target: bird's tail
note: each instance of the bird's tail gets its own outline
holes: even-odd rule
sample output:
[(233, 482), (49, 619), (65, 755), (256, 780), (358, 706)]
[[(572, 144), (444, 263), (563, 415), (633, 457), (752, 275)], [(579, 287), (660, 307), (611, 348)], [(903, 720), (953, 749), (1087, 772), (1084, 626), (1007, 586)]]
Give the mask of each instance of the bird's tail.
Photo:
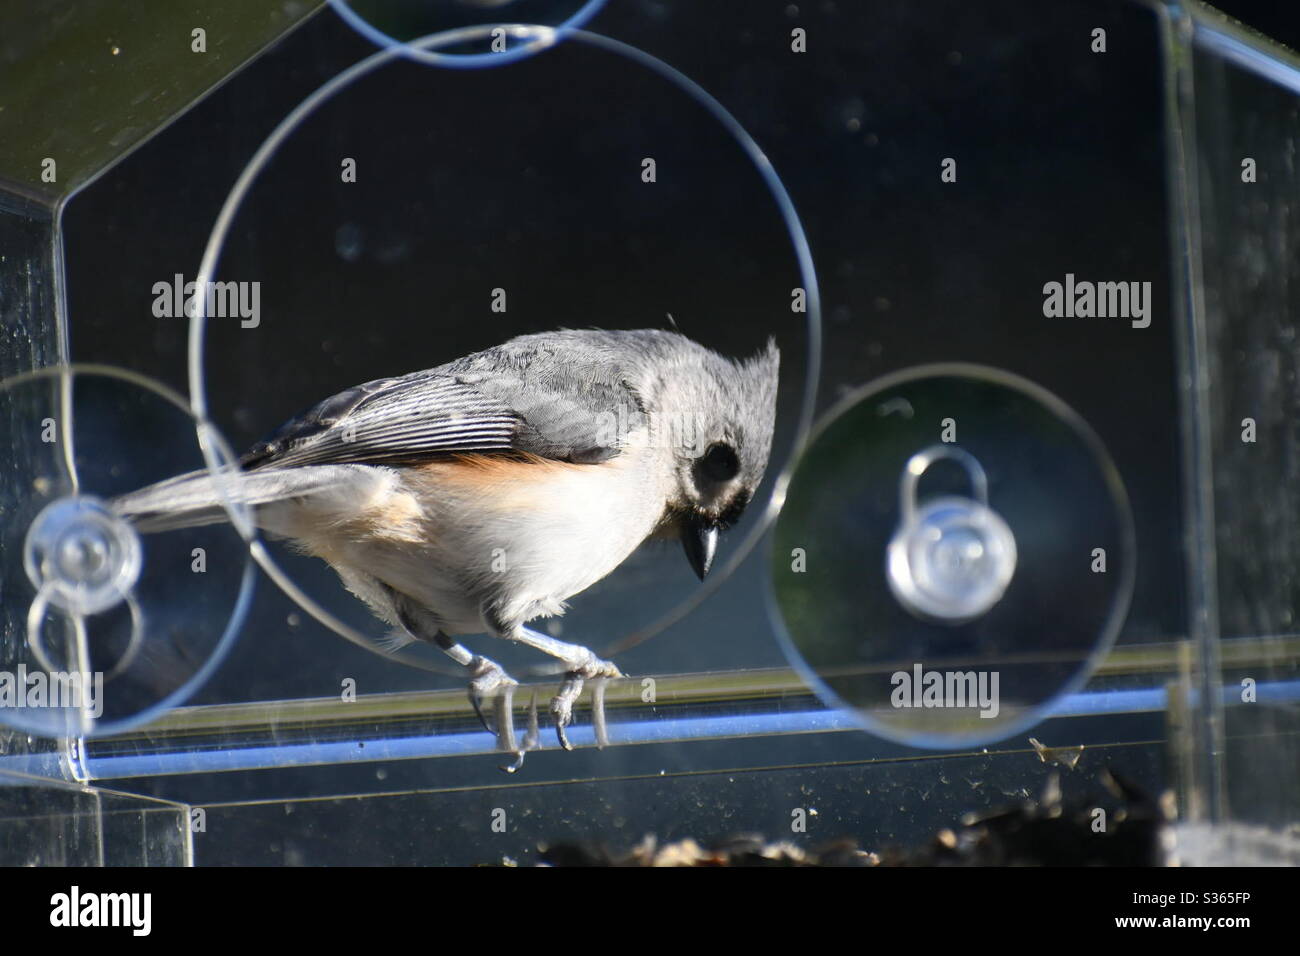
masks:
[(144, 534), (218, 523), (229, 520), (224, 501), (253, 509), (255, 519), (258, 506), (311, 494), (331, 484), (337, 478), (332, 468), (293, 468), (224, 474), (217, 478), (204, 469), (174, 477), (113, 499), (109, 505)]

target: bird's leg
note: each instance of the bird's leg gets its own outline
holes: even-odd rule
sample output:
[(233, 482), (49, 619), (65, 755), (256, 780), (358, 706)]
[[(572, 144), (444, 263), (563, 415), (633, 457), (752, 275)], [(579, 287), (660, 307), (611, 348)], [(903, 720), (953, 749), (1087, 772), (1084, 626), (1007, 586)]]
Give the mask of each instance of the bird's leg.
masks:
[[(534, 693), (529, 712), (529, 728), (522, 741), (516, 744), (513, 716), (513, 698), (517, 684), (496, 662), (470, 651), (440, 631), (435, 635), (434, 643), (455, 660), (467, 668), (473, 676), (469, 688), (469, 699), (485, 729), (497, 737), (499, 749), (516, 755), (514, 763), (502, 766), (501, 770), (512, 774), (521, 769), (527, 752), (539, 748), (540, 739), (536, 696)], [(497, 729), (493, 729), (484, 715), (481, 700), (486, 697), (491, 698)]]
[[(515, 751), (512, 700), (517, 681), (510, 677), (498, 663), (481, 655), (475, 654), (439, 631), (432, 642), (468, 670), (471, 678), (468, 691), (469, 700), (484, 728), (490, 733), (498, 734), (502, 750)], [(491, 699), (496, 723), (495, 729), (489, 722), (483, 710), (483, 701)]]
[[(602, 680), (624, 676), (612, 662), (600, 659), (589, 648), (560, 641), (522, 626), (518, 625), (502, 634), (507, 638), (532, 647), (560, 660), (565, 667), (566, 678), (551, 705), (551, 711), (554, 716), (558, 740), (564, 749), (572, 750), (564, 729), (572, 722), (572, 707), (581, 694), (586, 679)], [(604, 689), (602, 684), (593, 695), (593, 719), (598, 748), (608, 744), (604, 711)]]
[[(473, 652), (444, 633), (430, 619), (428, 614), (415, 607), (405, 596), (389, 588), (389, 593), (400, 624), (410, 635), (418, 640), (435, 645), (470, 673), (469, 700), (484, 728), (497, 737), (500, 749), (512, 752), (517, 751), (514, 733), (512, 699), (517, 682), (495, 661)], [(496, 729), (488, 722), (481, 703), (490, 697), (496, 719)]]

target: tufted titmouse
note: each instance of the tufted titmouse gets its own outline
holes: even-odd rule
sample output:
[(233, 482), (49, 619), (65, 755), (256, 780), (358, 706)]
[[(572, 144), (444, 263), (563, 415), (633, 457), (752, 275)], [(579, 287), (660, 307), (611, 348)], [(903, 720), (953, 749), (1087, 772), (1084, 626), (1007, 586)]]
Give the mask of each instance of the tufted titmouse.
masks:
[[(732, 361), (672, 331), (567, 330), (523, 336), (433, 369), (362, 384), (321, 402), (248, 451), (226, 495), (249, 507), (259, 527), (328, 562), (377, 616), (398, 628), (392, 646), (427, 640), (469, 670), (471, 701), (482, 719), (482, 701), (494, 699), (502, 748), (515, 751), (509, 701), (514, 682), (496, 662), (468, 650), (451, 636), (485, 632), (535, 648), (562, 661), (567, 677), (551, 706), (561, 746), (570, 749), (564, 730), (586, 679), (621, 676), (618, 669), (583, 646), (561, 642), (523, 626), (533, 618), (563, 614), (566, 600), (609, 574), (649, 537), (678, 537), (701, 580), (710, 569), (719, 532), (738, 519), (762, 480), (772, 444), (780, 357), (774, 342), (749, 361)], [(145, 533), (222, 521), (226, 515), (211, 475), (196, 471), (117, 498), (113, 506)], [(604, 723), (596, 701), (598, 732)]]

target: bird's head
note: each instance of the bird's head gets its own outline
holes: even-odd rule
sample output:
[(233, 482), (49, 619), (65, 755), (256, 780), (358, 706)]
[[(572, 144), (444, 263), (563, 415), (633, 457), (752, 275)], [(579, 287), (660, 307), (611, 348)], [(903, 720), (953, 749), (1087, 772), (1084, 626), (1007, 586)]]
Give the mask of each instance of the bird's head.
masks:
[(711, 566), (720, 533), (738, 521), (756, 494), (765, 473), (773, 441), (780, 353), (771, 339), (765, 349), (752, 358), (735, 362), (701, 347), (666, 382), (659, 411), (673, 417), (677, 438), (673, 443), (674, 487), (665, 517), (666, 530), (679, 536), (692, 568), (703, 581)]

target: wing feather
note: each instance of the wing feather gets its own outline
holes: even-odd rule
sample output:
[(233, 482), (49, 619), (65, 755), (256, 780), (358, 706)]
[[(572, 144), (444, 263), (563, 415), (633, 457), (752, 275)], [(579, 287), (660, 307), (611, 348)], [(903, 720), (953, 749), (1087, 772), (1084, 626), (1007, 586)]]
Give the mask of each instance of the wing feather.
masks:
[(283, 425), (269, 438), (253, 447), (240, 461), (245, 469), (351, 463), (409, 464), (455, 454), (476, 453), (524, 453), (562, 461), (600, 462), (620, 453), (616, 423), (641, 406), (634, 389), (625, 381), (621, 369), (609, 362), (591, 362), (589, 353), (581, 356), (583, 362), (567, 365), (553, 353), (546, 354), (545, 374), (534, 373), (530, 363), (511, 353), (493, 364), (490, 350), (449, 365), (401, 377), (376, 380), (351, 388), (323, 401)]

